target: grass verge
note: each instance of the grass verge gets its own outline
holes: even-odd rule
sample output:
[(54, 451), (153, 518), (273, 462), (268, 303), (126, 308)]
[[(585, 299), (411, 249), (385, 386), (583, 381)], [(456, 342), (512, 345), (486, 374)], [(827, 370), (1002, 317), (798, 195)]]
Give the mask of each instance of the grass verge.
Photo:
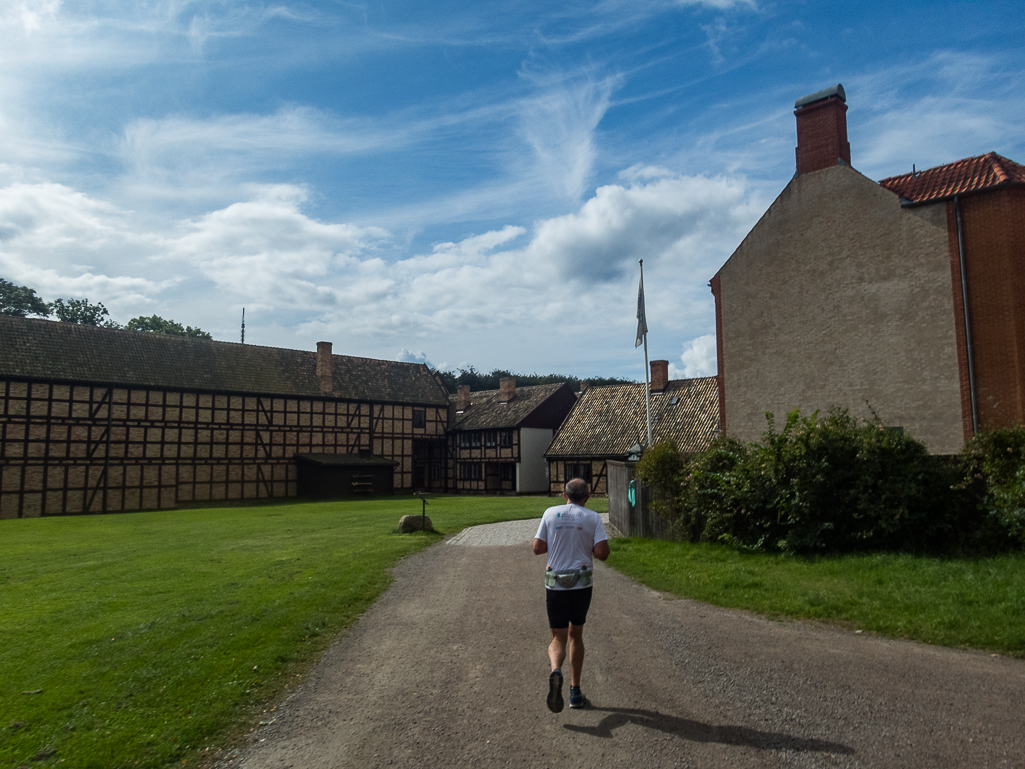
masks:
[(720, 546), (626, 538), (612, 541), (609, 565), (652, 588), (719, 606), (742, 609), (768, 615), (829, 621), (892, 637), (952, 647), (970, 647), (1025, 658), (1025, 555), (1017, 554), (973, 560), (933, 558), (894, 554), (879, 554), (808, 559), (776, 555), (744, 553)]
[[(68, 765), (81, 769), (194, 765), (258, 722), (263, 710), (293, 687), (326, 646), (365, 611), (392, 580), (386, 570), (402, 557), (439, 540), (441, 534), (395, 534), (399, 516), (421, 512), (420, 499), (393, 496), (385, 499), (1, 521), (0, 526), (0, 767)], [(537, 516), (552, 502), (546, 498), (491, 498), (445, 497), (431, 499), (427, 511), (439, 533), (451, 534), (469, 525)]]

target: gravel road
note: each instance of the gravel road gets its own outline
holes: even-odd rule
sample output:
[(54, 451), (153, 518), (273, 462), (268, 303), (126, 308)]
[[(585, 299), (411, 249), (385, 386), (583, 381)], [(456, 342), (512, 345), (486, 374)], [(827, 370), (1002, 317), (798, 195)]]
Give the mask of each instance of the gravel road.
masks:
[(756, 767), (1025, 768), (1025, 661), (892, 640), (804, 622), (779, 622), (656, 593), (599, 564), (585, 638), (587, 653), (582, 686), (593, 707), (553, 714), (546, 709), (548, 632), (544, 604), (543, 563), (529, 548), (537, 520), (474, 527), (397, 565), (393, 587), (327, 653), (299, 690), (278, 708), (276, 721), (254, 734), (253, 742), (224, 766), (250, 769), (339, 769), (343, 767), (693, 767), (702, 769)]

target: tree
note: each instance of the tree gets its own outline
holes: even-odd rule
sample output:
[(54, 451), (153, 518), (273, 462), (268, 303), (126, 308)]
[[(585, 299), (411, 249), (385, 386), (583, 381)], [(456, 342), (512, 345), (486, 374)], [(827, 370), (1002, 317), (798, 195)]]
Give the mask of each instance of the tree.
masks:
[(87, 299), (70, 299), (66, 300), (59, 298), (49, 305), (51, 311), (60, 321), (83, 325), (110, 328), (121, 328), (118, 324), (109, 319), (108, 311), (102, 303), (91, 304)]
[(206, 339), (213, 339), (212, 335), (200, 329), (182, 325), (172, 320), (167, 320), (155, 315), (147, 317), (141, 316), (132, 319), (126, 324), (125, 329), (141, 332)]
[(0, 277), (0, 315), (19, 317), (25, 317), (29, 315), (34, 315), (42, 317), (47, 317), (51, 314), (50, 309), (46, 303), (36, 295), (35, 290), (24, 286), (18, 286)]
[[(532, 386), (565, 382), (575, 390), (579, 389), (581, 381), (579, 377), (560, 374), (515, 374), (507, 370), (496, 369), (486, 374), (478, 371), (472, 365), (457, 371), (438, 371), (448, 390), (454, 393), (459, 385), (469, 385), (472, 391), (492, 390), (500, 388), (500, 378), (512, 376), (516, 378), (518, 386)], [(593, 377), (588, 380), (591, 386), (600, 386), (618, 384), (636, 384), (633, 380), (614, 377)]]

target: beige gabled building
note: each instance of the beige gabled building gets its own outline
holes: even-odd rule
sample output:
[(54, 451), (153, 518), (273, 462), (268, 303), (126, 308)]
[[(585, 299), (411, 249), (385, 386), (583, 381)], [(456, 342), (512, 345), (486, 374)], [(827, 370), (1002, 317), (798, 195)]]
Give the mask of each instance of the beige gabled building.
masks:
[(797, 101), (797, 170), (793, 178), (710, 282), (716, 309), (720, 428), (741, 440), (757, 440), (766, 427), (766, 411), (782, 422), (787, 412), (798, 407), (806, 415), (840, 405), (860, 417), (878, 416), (884, 425), (903, 428), (935, 453), (955, 453), (978, 427), (1020, 423), (1025, 415), (1025, 168), (994, 153), (875, 182), (852, 168), (846, 125), (846, 97), (840, 85)]

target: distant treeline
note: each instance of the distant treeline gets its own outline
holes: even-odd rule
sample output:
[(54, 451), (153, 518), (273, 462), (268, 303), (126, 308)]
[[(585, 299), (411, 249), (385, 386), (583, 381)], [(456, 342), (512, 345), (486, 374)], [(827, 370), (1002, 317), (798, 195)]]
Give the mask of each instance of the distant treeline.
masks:
[(123, 326), (110, 318), (107, 310), (102, 303), (91, 303), (87, 298), (59, 298), (51, 302), (44, 302), (31, 287), (17, 285), (0, 277), (0, 315), (19, 317), (35, 316), (45, 318), (55, 318), (61, 322), (105, 328), (124, 329), (149, 333), (208, 339), (212, 339), (212, 335), (202, 329), (184, 325), (158, 316), (140, 316), (130, 320)]
[(456, 392), (458, 386), (469, 385), (472, 391), (497, 390), (500, 386), (500, 379), (506, 377), (515, 377), (517, 386), (528, 386), (566, 382), (576, 391), (579, 391), (581, 381), (587, 381), (592, 386), (636, 383), (636, 380), (613, 377), (591, 377), (582, 379), (575, 376), (559, 374), (515, 374), (507, 370), (497, 369), (485, 374), (476, 370), (473, 366), (455, 371), (438, 371), (450, 393)]

